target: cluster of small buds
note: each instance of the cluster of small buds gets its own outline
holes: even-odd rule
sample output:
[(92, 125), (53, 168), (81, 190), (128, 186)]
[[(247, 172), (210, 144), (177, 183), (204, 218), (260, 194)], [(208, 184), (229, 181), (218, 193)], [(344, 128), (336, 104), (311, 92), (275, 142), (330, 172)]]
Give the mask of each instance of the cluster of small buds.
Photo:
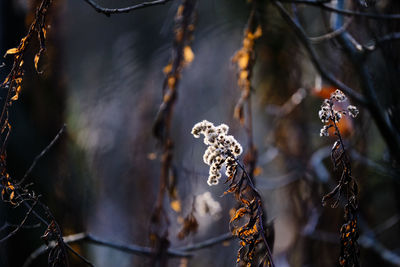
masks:
[(336, 100), (338, 102), (344, 102), (347, 98), (343, 92), (338, 89), (333, 93), (331, 95), (331, 99)]
[(356, 106), (350, 105), (347, 107), (347, 111), (345, 110), (334, 110), (334, 102), (344, 102), (347, 98), (343, 92), (337, 89), (334, 93), (332, 93), (329, 99), (325, 99), (322, 104), (318, 114), (321, 121), (325, 124), (320, 131), (320, 136), (329, 136), (328, 129), (334, 125), (330, 122), (338, 123), (343, 115), (349, 115), (354, 118), (358, 115), (359, 112)]
[(235, 158), (239, 156), (243, 151), (242, 147), (236, 139), (231, 135), (227, 135), (229, 128), (227, 125), (223, 124), (216, 126), (208, 121), (204, 120), (196, 124), (195, 124), (191, 132), (194, 137), (197, 138), (204, 134), (204, 142), (208, 147), (203, 156), (204, 163), (210, 166), (208, 179), (207, 183), (210, 185), (217, 185), (221, 176), (221, 169), (224, 165), (226, 169), (225, 175), (229, 177), (234, 174), (237, 164)]
[(348, 111), (350, 116), (352, 116), (354, 118), (358, 115), (359, 111), (356, 106), (351, 105), (350, 104), (347, 108)]

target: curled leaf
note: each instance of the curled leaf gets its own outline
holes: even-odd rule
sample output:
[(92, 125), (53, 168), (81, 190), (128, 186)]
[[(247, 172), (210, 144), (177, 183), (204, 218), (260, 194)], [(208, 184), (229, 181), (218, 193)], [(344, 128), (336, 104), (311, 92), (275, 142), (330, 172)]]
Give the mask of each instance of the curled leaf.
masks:
[(231, 218), (230, 223), (231, 223), (239, 219), (244, 216), (244, 215), (248, 213), (247, 209), (245, 207), (241, 207), (243, 208), (238, 209), (233, 217)]
[(185, 63), (191, 63), (194, 59), (194, 54), (190, 46), (185, 46), (183, 51), (184, 59)]
[(20, 52), (20, 49), (18, 48), (12, 48), (8, 50), (7, 51), (4, 56), (5, 58), (8, 54), (9, 55), (15, 54)]

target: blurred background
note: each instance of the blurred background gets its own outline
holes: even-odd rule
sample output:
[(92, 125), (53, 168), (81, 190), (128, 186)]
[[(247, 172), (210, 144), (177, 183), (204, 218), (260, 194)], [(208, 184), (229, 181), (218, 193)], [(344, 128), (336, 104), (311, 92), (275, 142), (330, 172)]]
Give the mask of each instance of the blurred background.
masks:
[[(54, 0), (50, 11), (47, 50), (40, 63), (43, 74), (39, 75), (34, 71), (33, 60), (26, 60), (26, 73), (20, 98), (10, 109), (10, 121), (13, 128), (8, 146), (8, 170), (11, 176), (20, 179), (40, 152), (46, 147), (65, 122), (67, 129), (55, 146), (40, 160), (30, 177), (33, 188), (52, 211), (65, 236), (81, 232), (89, 232), (106, 240), (150, 247), (149, 222), (157, 196), (161, 166), (160, 147), (152, 133), (152, 125), (162, 99), (163, 70), (171, 56), (174, 20), (179, 1), (108, 17), (98, 13), (83, 1)], [(273, 223), (275, 231), (274, 256), (276, 266), (338, 266), (339, 247), (339, 230), (343, 220), (343, 207), (334, 209), (320, 205), (322, 196), (332, 190), (341, 175), (332, 168), (330, 153), (334, 138), (318, 136), (322, 126), (317, 113), (322, 102), (334, 89), (320, 77), (295, 34), (273, 6), (266, 3), (261, 11), (263, 35), (256, 43), (256, 64), (254, 68), (252, 99), (254, 140), (258, 153), (256, 185), (262, 194), (269, 222)], [(167, 207), (170, 224), (168, 237), (173, 248), (188, 245), (229, 232), (230, 209), (235, 207), (237, 201), (230, 195), (222, 196), (227, 187), (222, 183), (214, 187), (207, 186), (208, 168), (202, 161), (205, 146), (190, 134), (193, 125), (203, 119), (229, 125), (231, 134), (246, 147), (246, 132), (232, 114), (241, 93), (237, 85), (237, 69), (230, 59), (242, 45), (243, 34), (251, 9), (245, 1), (203, 0), (197, 6), (197, 21), (192, 48), (196, 59), (183, 70), (172, 122), (172, 136), (175, 141), (173, 161), (181, 207)], [(382, 138), (367, 109), (360, 108), (360, 115), (355, 119), (344, 119), (340, 127), (352, 159), (353, 174), (360, 186), (361, 266), (400, 266), (400, 191), (398, 163), (390, 156), (387, 143)], [(378, 91), (378, 99), (390, 116), (398, 134), (399, 68), (399, 47), (394, 42), (371, 54), (367, 62), (370, 75)], [(38, 0), (0, 0), (0, 53), (17, 46), (32, 21)], [(22, 230), (12, 238), (0, 244), (0, 266), (22, 266), (30, 254), (44, 242), (40, 239), (45, 226)], [(333, 39), (314, 44), (323, 65), (339, 79), (359, 91), (361, 82), (339, 44)], [(170, 259), (169, 266), (235, 266), (238, 246), (236, 239), (195, 252), (189, 260)], [(149, 266), (148, 258), (86, 243), (71, 245), (96, 266)], [(348, 29), (362, 43), (382, 34), (398, 30), (400, 24), (395, 21), (379, 21), (354, 18)], [(317, 8), (298, 5), (298, 18), (311, 37), (326, 33), (329, 16)], [(182, 218), (193, 210), (198, 223), (198, 231), (182, 240), (176, 237), (182, 226)], [(18, 224), (24, 213), (0, 202), (0, 226), (5, 223)], [(400, 3), (382, 0), (363, 8), (368, 11), (399, 13)], [(110, 7), (124, 7), (138, 2), (128, 0), (98, 0), (99, 5)], [(0, 72), (0, 79), (4, 79), (10, 69), (11, 59), (6, 58)], [(33, 261), (32, 266), (46, 266), (46, 256), (42, 255)], [(70, 256), (70, 266), (86, 266), (74, 256)], [(35, 50), (26, 56), (33, 58)], [(38, 223), (33, 218), (28, 225)]]

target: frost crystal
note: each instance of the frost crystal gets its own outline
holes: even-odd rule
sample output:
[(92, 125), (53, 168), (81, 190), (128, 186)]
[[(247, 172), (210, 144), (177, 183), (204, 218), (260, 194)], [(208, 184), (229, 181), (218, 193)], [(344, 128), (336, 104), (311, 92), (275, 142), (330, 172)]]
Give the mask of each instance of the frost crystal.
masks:
[(234, 174), (237, 164), (235, 160), (243, 151), (242, 147), (238, 141), (231, 135), (227, 135), (229, 128), (227, 125), (223, 124), (216, 126), (208, 121), (204, 120), (196, 124), (195, 124), (191, 132), (195, 138), (200, 138), (201, 135), (204, 135), (204, 142), (208, 147), (203, 156), (204, 163), (210, 166), (208, 180), (207, 182), (210, 186), (218, 184), (221, 177), (221, 168), (225, 165), (226, 171), (226, 176), (230, 177)]

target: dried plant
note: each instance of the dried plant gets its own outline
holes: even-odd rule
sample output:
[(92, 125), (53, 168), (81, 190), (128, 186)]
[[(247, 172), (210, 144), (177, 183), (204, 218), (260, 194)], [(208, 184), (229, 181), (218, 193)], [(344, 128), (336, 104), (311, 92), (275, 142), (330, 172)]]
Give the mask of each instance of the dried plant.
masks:
[(324, 124), (320, 132), (320, 136), (329, 136), (329, 130), (333, 128), (333, 134), (337, 139), (334, 144), (331, 151), (331, 159), (335, 170), (341, 171), (341, 176), (337, 186), (329, 193), (323, 197), (322, 202), (324, 206), (328, 201), (334, 199), (332, 207), (337, 208), (343, 194), (345, 199), (344, 210), (344, 223), (340, 229), (340, 240), (341, 248), (339, 262), (341, 266), (350, 267), (356, 267), (360, 266), (359, 257), (359, 247), (358, 242), (359, 232), (357, 216), (358, 210), (358, 188), (357, 183), (352, 175), (350, 160), (345, 147), (341, 134), (339, 130), (338, 123), (343, 116), (347, 116), (356, 117), (359, 112), (355, 106), (349, 105), (346, 110), (337, 110), (334, 103), (346, 101), (346, 96), (340, 90), (336, 90), (329, 99), (325, 99), (319, 112), (319, 117)]
[[(274, 266), (273, 264), (271, 251), (267, 241), (268, 234), (264, 226), (263, 217), (264, 215), (261, 196), (255, 187), (252, 180), (238, 159), (242, 152), (242, 147), (233, 136), (228, 135), (229, 126), (223, 124), (216, 126), (210, 122), (205, 120), (196, 124), (192, 129), (192, 133), (195, 138), (199, 138), (201, 134), (204, 135), (204, 142), (208, 147), (204, 154), (203, 159), (206, 164), (210, 166), (209, 175), (207, 182), (210, 186), (217, 185), (221, 176), (221, 168), (225, 167), (226, 171), (225, 174), (227, 178), (225, 183), (229, 183), (229, 189), (224, 193), (233, 193), (242, 206), (233, 215), (230, 221), (230, 225), (232, 229), (232, 233), (239, 238), (241, 247), (238, 252), (237, 258), (237, 262), (242, 265), (251, 266), (254, 262), (263, 266)], [(264, 243), (265, 251), (263, 259), (254, 258), (257, 248)], [(240, 221), (245, 222), (241, 225), (235, 225)]]

